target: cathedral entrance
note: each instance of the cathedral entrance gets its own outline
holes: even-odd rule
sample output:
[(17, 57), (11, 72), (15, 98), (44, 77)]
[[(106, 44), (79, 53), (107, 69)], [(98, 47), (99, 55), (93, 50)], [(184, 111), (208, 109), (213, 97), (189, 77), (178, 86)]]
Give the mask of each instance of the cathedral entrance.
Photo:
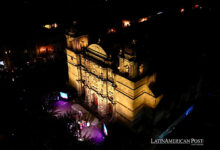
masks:
[(83, 86), (82, 91), (83, 94), (85, 94), (86, 88), (85, 90), (85, 86)]
[(82, 97), (85, 98), (86, 92), (85, 86), (83, 86), (82, 89)]
[(93, 106), (95, 111), (97, 111), (98, 107), (98, 99), (96, 94), (94, 92), (93, 94)]
[(85, 86), (83, 86), (82, 89), (82, 96), (84, 103), (88, 103), (88, 100), (86, 96), (87, 95), (86, 92)]
[(113, 106), (110, 102), (108, 105), (108, 116), (111, 117), (112, 117), (113, 111)]

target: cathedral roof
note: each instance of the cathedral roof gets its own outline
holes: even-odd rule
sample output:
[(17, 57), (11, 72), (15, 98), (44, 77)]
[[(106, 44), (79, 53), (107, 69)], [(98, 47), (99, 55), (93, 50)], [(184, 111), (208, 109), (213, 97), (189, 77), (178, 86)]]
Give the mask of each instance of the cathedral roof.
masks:
[(96, 44), (93, 44), (89, 45), (87, 49), (88, 49), (88, 51), (99, 56), (104, 58), (107, 59), (108, 57), (105, 51), (100, 45)]

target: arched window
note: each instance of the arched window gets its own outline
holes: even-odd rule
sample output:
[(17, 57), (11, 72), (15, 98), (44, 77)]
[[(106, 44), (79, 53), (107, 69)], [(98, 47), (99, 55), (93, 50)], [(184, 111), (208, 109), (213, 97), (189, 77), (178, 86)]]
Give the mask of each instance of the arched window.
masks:
[(110, 102), (108, 105), (108, 110), (109, 116), (112, 116), (113, 112), (113, 106)]
[(144, 67), (142, 63), (139, 67), (139, 75), (142, 75), (143, 73)]
[(125, 73), (129, 73), (129, 66), (127, 65), (123, 66), (125, 67)]
[(93, 102), (95, 106), (98, 106), (98, 99), (96, 94), (94, 92), (93, 95)]

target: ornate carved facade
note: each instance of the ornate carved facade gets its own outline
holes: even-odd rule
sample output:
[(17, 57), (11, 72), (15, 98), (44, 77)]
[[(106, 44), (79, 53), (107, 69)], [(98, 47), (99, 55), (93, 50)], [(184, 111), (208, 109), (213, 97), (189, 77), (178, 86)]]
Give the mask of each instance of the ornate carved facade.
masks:
[[(120, 49), (118, 53), (118, 58), (107, 53), (99, 44), (93, 43), (91, 45), (87, 34), (79, 37), (73, 37), (71, 34), (66, 35), (67, 42), (67, 46), (66, 50), (68, 66), (69, 82), (78, 92), (79, 96), (85, 95), (84, 102), (91, 108), (99, 113), (102, 117), (109, 116), (113, 118), (127, 121), (132, 122), (144, 106), (155, 108), (159, 102), (162, 96), (156, 97), (149, 87), (151, 83), (155, 82), (156, 75), (154, 74), (150, 76), (142, 76), (144, 67), (143, 68), (143, 64), (139, 64), (137, 63), (135, 54), (132, 49), (128, 48)], [(113, 57), (117, 59), (119, 63), (115, 68), (116, 63), (114, 61)], [(133, 80), (134, 78), (139, 80)]]

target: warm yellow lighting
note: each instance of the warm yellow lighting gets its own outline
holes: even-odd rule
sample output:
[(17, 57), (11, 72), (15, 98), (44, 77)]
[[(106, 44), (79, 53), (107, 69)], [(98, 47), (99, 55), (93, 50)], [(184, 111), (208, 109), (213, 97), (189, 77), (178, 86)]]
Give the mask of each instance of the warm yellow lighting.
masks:
[(148, 20), (148, 17), (143, 17), (145, 18), (140, 18), (138, 22), (140, 22), (138, 23), (144, 22)]
[(53, 26), (51, 27), (57, 28), (59, 26), (57, 25), (59, 24), (55, 23), (51, 25)]
[(55, 50), (54, 49), (52, 45), (48, 45), (46, 46), (40, 46), (39, 49), (39, 54), (47, 53), (51, 53)]
[(127, 27), (131, 26), (130, 20), (122, 20), (122, 25), (123, 27)]
[[(88, 45), (88, 36), (80, 36), (72, 39), (71, 47), (66, 49), (67, 58), (68, 66), (69, 84), (77, 90), (78, 95), (84, 95), (86, 100), (85, 103), (86, 105), (95, 111), (97, 111), (99, 115), (104, 117), (110, 114), (113, 118), (123, 120), (130, 122), (134, 121), (143, 107), (156, 108), (162, 96), (156, 97), (152, 91), (149, 87), (150, 84), (156, 81), (156, 73), (151, 76), (144, 75), (144, 65), (142, 64), (139, 66), (137, 62), (130, 61), (127, 57), (134, 52), (132, 49), (120, 49), (119, 58), (119, 64), (117, 67), (118, 70), (115, 70), (111, 67), (104, 68), (104, 66), (114, 63), (112, 59), (108, 59), (115, 55), (107, 55), (106, 51), (99, 45), (97, 43), (101, 43), (101, 39), (98, 37), (98, 42), (93, 44)], [(123, 27), (130, 27), (130, 20), (123, 20)], [(141, 79), (137, 81), (130, 80), (130, 78), (134, 78), (140, 74)], [(84, 53), (78, 53), (77, 51), (81, 51), (84, 44), (86, 52)], [(107, 30), (111, 33), (115, 31), (114, 27)], [(42, 53), (46, 51), (46, 46), (41, 48)], [(132, 41), (133, 45), (137, 42), (135, 38)], [(70, 36), (66, 36), (67, 40), (71, 41)], [(97, 63), (97, 60), (103, 62), (101, 63)], [(78, 67), (79, 65), (84, 67)], [(116, 103), (112, 103), (113, 100)]]
[(77, 23), (77, 21), (73, 21), (73, 24), (76, 25)]
[(46, 24), (45, 26), (44, 24), (44, 28), (51, 29), (51, 25), (50, 24)]
[(142, 63), (139, 67), (139, 74), (142, 75), (143, 73), (144, 67)]
[(186, 10), (183, 8), (179, 11), (182, 13)]
[(114, 28), (110, 28), (108, 31), (108, 33), (115, 33), (116, 31), (116, 29)]

